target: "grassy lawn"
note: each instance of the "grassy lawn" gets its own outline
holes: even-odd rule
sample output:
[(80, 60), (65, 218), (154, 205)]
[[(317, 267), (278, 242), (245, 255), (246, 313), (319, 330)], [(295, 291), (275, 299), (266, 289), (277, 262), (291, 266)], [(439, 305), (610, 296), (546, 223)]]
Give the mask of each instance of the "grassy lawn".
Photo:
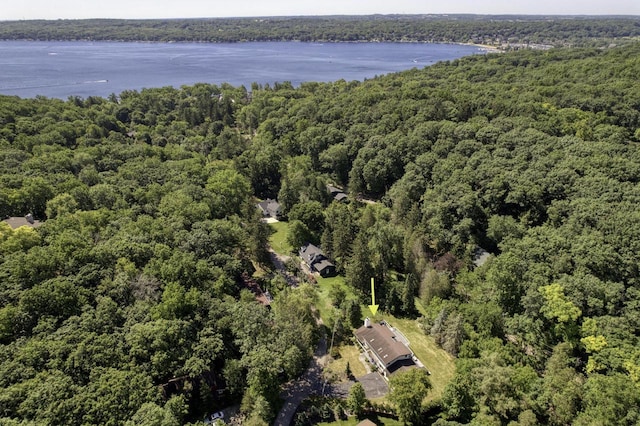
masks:
[(406, 319), (397, 319), (390, 315), (384, 314), (384, 319), (399, 330), (410, 342), (410, 347), (417, 357), (431, 373), (430, 380), (432, 385), (432, 389), (428, 395), (428, 400), (439, 398), (441, 396), (444, 389), (453, 376), (455, 371), (455, 360), (445, 351), (437, 346), (431, 336), (427, 336), (418, 326), (416, 320)]
[(344, 289), (348, 297), (353, 297), (351, 291), (346, 284), (344, 276), (336, 276), (327, 278), (317, 277), (317, 287), (318, 301), (316, 306), (320, 312), (321, 317), (323, 320), (324, 324), (329, 324), (333, 323), (332, 317), (334, 309), (330, 295), (331, 290), (333, 286), (338, 286)]
[(273, 250), (278, 253), (284, 255), (289, 255), (293, 252), (293, 248), (289, 244), (286, 239), (288, 230), (288, 222), (278, 222), (274, 223), (270, 223), (271, 228), (275, 231), (269, 238), (269, 243)]
[(347, 381), (346, 370), (347, 362), (354, 377), (359, 377), (366, 374), (365, 368), (359, 359), (360, 353), (359, 349), (356, 346), (344, 344), (338, 347), (340, 357), (332, 362), (325, 368), (325, 372), (329, 378), (338, 381)]
[[(418, 326), (417, 322), (412, 319), (401, 319), (380, 311), (373, 317), (367, 305), (361, 305), (363, 316), (368, 316), (377, 321), (384, 320), (396, 328), (409, 340), (411, 349), (419, 359), (431, 373), (430, 377), (432, 388), (428, 395), (427, 400), (440, 398), (445, 387), (452, 377), (455, 371), (455, 360), (448, 353), (437, 346), (432, 338), (424, 333)], [(317, 305), (325, 324), (331, 313), (332, 308), (329, 293), (331, 286), (335, 284), (343, 286), (348, 297), (355, 297), (346, 284), (343, 277), (339, 276), (326, 279), (318, 278), (318, 291), (319, 299)], [(332, 364), (328, 368), (337, 372), (346, 370), (346, 360), (343, 365), (339, 363), (334, 368)], [(355, 362), (349, 361), (355, 376), (360, 376), (354, 371)], [(351, 346), (355, 351), (359, 349), (355, 346)], [(333, 363), (337, 363), (342, 360), (337, 360)], [(341, 351), (346, 350), (342, 346)]]

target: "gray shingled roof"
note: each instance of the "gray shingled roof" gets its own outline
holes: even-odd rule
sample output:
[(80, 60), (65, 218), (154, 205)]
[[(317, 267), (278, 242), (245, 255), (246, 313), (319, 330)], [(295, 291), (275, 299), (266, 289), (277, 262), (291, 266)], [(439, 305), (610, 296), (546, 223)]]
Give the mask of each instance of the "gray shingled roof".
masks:
[(393, 363), (398, 358), (403, 356), (412, 355), (412, 353), (408, 347), (396, 339), (395, 334), (387, 327), (378, 323), (372, 323), (370, 327), (363, 326), (354, 332), (356, 336), (361, 342), (366, 342), (369, 347), (387, 367)]
[(11, 217), (4, 220), (12, 229), (16, 229), (22, 226), (26, 226), (34, 228), (39, 227), (43, 223), (37, 220), (33, 220), (31, 223), (26, 217)]

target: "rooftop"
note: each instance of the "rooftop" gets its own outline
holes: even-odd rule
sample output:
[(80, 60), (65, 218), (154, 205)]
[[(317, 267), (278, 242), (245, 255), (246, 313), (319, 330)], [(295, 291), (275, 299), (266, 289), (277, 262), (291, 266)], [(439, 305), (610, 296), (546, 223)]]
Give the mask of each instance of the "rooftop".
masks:
[(310, 243), (308, 243), (300, 248), (299, 254), (303, 259), (309, 263), (313, 263), (314, 261), (318, 261), (326, 257), (320, 248)]
[(400, 357), (413, 355), (411, 350), (403, 343), (398, 339), (391, 329), (386, 326), (379, 323), (371, 323), (369, 327), (363, 326), (354, 332), (359, 340), (366, 343), (376, 354), (380, 360), (388, 366)]
[(270, 216), (274, 218), (278, 218), (281, 214), (280, 205), (276, 200), (268, 199), (258, 203), (258, 207), (262, 210), (263, 214)]
[(16, 229), (22, 226), (26, 226), (34, 228), (41, 226), (42, 222), (34, 219), (32, 215), (28, 215), (24, 217), (12, 217), (5, 219), (5, 222), (9, 224), (12, 229)]

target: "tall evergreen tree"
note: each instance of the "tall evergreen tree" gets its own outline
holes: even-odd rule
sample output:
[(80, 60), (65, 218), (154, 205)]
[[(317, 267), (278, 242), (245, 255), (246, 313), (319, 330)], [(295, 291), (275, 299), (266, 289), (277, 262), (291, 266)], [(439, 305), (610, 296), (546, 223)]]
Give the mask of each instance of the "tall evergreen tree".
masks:
[(353, 243), (353, 252), (346, 269), (346, 279), (348, 284), (352, 286), (355, 290), (365, 298), (370, 295), (371, 287), (370, 283), (374, 273), (371, 263), (371, 256), (365, 236), (364, 232), (360, 232)]

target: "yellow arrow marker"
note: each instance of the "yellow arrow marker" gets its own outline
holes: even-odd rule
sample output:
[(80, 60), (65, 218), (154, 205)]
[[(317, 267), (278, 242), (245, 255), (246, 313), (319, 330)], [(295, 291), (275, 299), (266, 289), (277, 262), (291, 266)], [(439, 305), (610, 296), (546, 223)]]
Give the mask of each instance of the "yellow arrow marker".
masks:
[(374, 279), (372, 276), (371, 281), (371, 291), (372, 303), (373, 304), (369, 305), (369, 308), (374, 316), (375, 316), (378, 310), (379, 306), (375, 302), (375, 294)]

